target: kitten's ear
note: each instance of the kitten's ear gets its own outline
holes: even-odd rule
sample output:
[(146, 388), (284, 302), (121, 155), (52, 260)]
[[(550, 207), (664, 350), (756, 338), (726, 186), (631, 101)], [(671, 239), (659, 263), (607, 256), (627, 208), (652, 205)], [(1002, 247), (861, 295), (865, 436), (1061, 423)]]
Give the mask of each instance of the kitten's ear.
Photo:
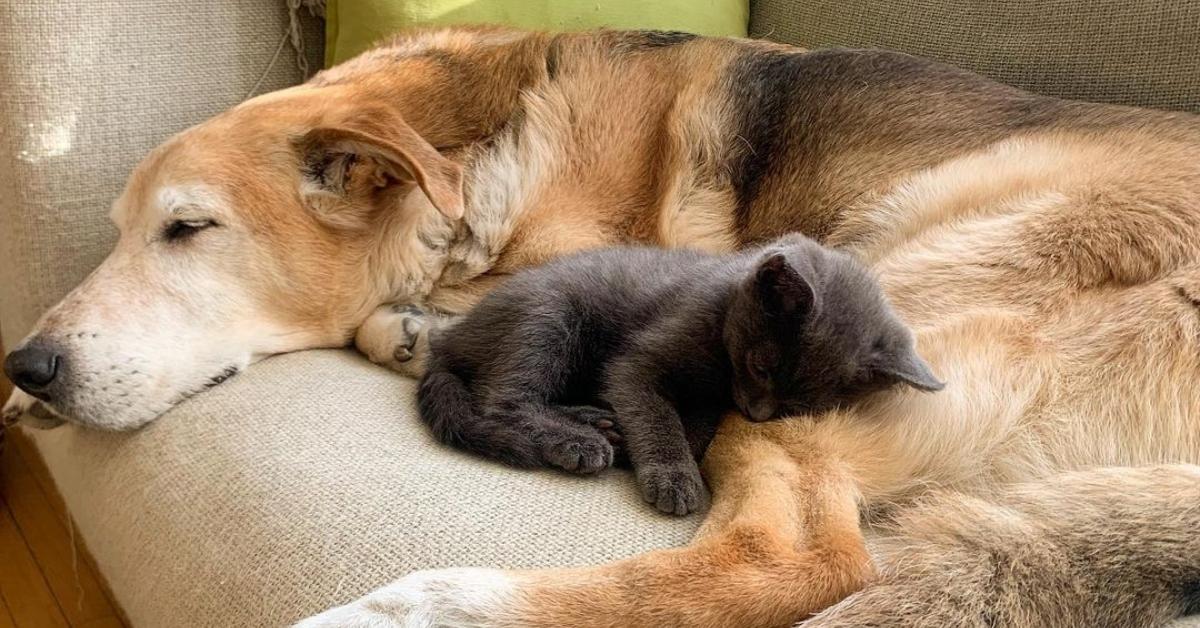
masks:
[(777, 313), (791, 315), (807, 315), (818, 308), (819, 304), (815, 291), (810, 281), (789, 262), (784, 253), (778, 252), (768, 256), (760, 262), (755, 275), (755, 284), (758, 295), (768, 310)]
[(943, 389), (946, 385), (934, 375), (928, 365), (917, 353), (911, 342), (907, 347), (893, 352), (876, 354), (875, 370), (885, 376), (924, 392), (935, 392)]

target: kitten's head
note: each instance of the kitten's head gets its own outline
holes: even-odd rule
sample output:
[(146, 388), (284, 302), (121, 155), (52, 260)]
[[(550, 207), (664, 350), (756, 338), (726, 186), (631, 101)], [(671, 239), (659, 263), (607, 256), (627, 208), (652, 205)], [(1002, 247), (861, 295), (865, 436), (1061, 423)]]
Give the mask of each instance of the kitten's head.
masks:
[(877, 282), (863, 265), (845, 253), (827, 249), (806, 238), (791, 235), (767, 247), (735, 293), (725, 325), (724, 340), (733, 363), (735, 402), (744, 415), (757, 422), (792, 415), (817, 413), (850, 403), (867, 394), (902, 383), (923, 391), (938, 391), (944, 386), (915, 351), (913, 335), (889, 307)]

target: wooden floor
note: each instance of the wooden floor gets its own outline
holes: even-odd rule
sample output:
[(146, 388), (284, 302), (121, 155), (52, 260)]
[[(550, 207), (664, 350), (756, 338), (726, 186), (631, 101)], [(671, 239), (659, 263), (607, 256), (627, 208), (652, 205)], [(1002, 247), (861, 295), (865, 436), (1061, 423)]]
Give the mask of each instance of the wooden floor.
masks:
[[(74, 529), (64, 505), (31, 441), (14, 428), (6, 434), (0, 453), (0, 628), (40, 628), (44, 627), (99, 628), (120, 628), (127, 626)], [(0, 405), (8, 398), (8, 383), (0, 376)]]

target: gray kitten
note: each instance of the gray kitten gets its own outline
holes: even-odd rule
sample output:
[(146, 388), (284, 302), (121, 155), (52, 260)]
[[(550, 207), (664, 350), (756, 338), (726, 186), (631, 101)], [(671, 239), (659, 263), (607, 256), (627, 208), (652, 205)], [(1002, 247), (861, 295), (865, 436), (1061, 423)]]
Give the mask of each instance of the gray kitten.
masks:
[(847, 254), (827, 249), (802, 236), (788, 236), (761, 248), (719, 257), (693, 251), (620, 247), (577, 254), (513, 276), (457, 323), (432, 335), (430, 364), (419, 391), (420, 414), (442, 441), (519, 466), (551, 465), (579, 473), (593, 473), (613, 464), (614, 443), (622, 440), (645, 499), (663, 511), (682, 515), (699, 509), (708, 497), (696, 462), (714, 435), (720, 416), (735, 406), (754, 421), (821, 412), (901, 382), (928, 392), (943, 387), (915, 352), (911, 333), (893, 313), (868, 270)]

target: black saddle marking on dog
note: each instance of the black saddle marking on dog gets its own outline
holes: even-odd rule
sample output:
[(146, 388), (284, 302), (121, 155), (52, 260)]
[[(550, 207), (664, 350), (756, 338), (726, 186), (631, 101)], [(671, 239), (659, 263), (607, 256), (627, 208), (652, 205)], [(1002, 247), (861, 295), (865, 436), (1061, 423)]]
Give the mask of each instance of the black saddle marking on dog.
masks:
[(1182, 605), (1181, 617), (1200, 613), (1200, 581), (1192, 581), (1184, 584), (1180, 591), (1180, 598)]
[(551, 83), (556, 80), (558, 74), (559, 64), (559, 59), (562, 49), (561, 41), (559, 36), (554, 36), (547, 47), (545, 62), (545, 67), (548, 79)]
[(644, 47), (664, 47), (677, 45), (688, 42), (697, 38), (697, 35), (691, 33), (680, 31), (670, 31), (645, 30), (641, 31), (637, 31), (633, 34), (641, 38), (640, 45)]
[(751, 207), (772, 173), (787, 173), (793, 182), (823, 171), (830, 159), (864, 147), (903, 146), (918, 140), (930, 146), (954, 145), (965, 152), (1021, 130), (1068, 123), (1078, 128), (1111, 126), (1113, 120), (1088, 113), (1088, 107), (1028, 93), (959, 68), (895, 51), (833, 48), (813, 51), (747, 51), (730, 63), (724, 83), (731, 109), (739, 113), (729, 136), (731, 177), (738, 203), (734, 224), (746, 227)]
[(635, 30), (620, 33), (616, 42), (615, 50), (628, 53), (674, 46), (689, 42), (697, 38), (695, 34), (679, 31)]
[(761, 183), (775, 157), (785, 149), (791, 138), (790, 130), (797, 125), (791, 118), (800, 111), (793, 105), (801, 96), (806, 82), (807, 64), (801, 62), (804, 55), (754, 52), (742, 56), (731, 65), (729, 76), (729, 87), (732, 101), (741, 117), (733, 126), (738, 139), (730, 144), (734, 155), (731, 171), (737, 202), (735, 220), (739, 230), (744, 229), (749, 217), (749, 207), (758, 194)]

